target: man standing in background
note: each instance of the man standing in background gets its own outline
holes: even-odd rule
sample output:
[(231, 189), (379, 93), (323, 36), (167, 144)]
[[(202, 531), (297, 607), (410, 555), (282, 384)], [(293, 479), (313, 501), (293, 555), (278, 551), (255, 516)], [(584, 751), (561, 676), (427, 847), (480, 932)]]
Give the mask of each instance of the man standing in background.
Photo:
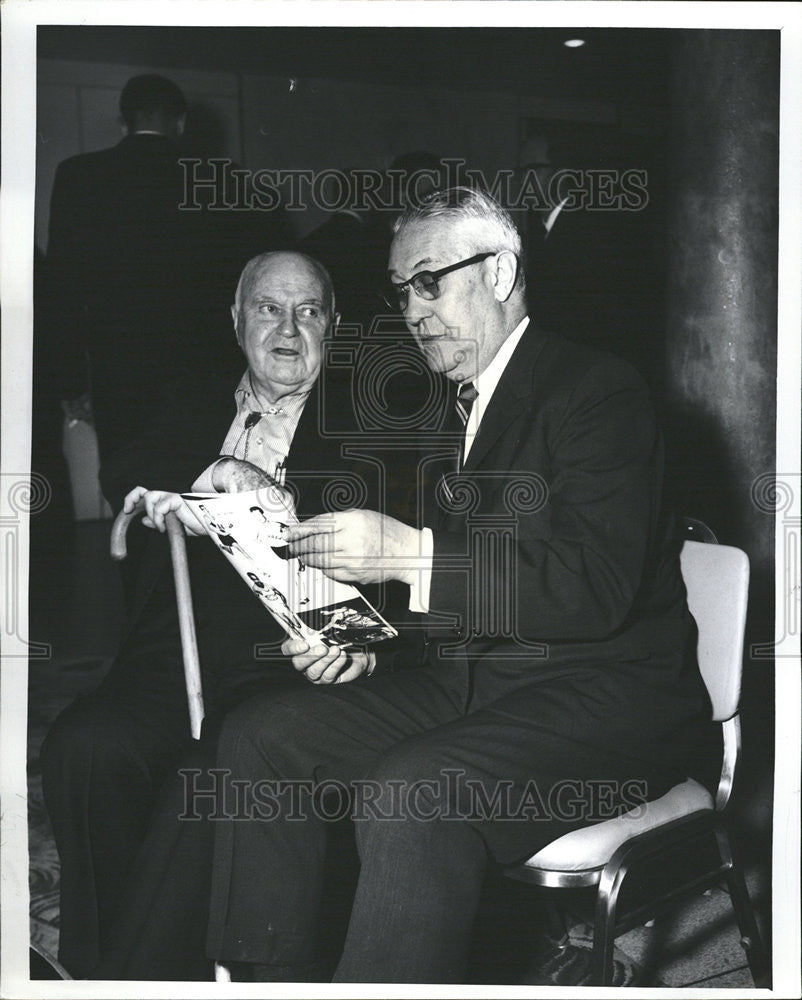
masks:
[[(62, 395), (70, 417), (95, 420), (101, 464), (140, 431), (157, 394), (164, 372), (179, 364), (200, 373), (214, 366), (218, 373), (226, 360), (219, 334), (226, 320), (221, 307), (243, 264), (258, 248), (275, 245), (266, 231), (267, 219), (243, 212), (188, 209), (183, 168), (178, 144), (186, 123), (187, 101), (177, 85), (163, 77), (149, 73), (131, 78), (122, 89), (119, 106), (126, 136), (114, 147), (69, 158), (57, 167), (51, 203), (48, 261), (51, 275), (42, 316), (62, 368)], [(236, 372), (236, 354), (230, 351), (231, 373)], [(254, 222), (258, 220), (262, 233), (256, 234)]]

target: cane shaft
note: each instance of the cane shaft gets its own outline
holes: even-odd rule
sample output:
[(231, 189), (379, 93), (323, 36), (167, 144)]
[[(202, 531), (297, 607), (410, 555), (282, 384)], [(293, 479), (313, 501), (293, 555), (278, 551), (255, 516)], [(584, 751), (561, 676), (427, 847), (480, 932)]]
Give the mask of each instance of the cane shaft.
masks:
[(171, 552), (176, 594), (185, 678), (192, 737), (199, 740), (204, 713), (201, 676), (186, 550), (186, 542), (183, 527), (174, 513), (170, 511), (165, 518)]

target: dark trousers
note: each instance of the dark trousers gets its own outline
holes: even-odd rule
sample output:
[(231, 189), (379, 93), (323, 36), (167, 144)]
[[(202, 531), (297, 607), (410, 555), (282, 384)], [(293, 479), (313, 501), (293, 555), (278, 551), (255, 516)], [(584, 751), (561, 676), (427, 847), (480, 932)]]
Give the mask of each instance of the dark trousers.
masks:
[(166, 712), (148, 716), (106, 688), (74, 703), (58, 718), (47, 737), (41, 753), (44, 795), (60, 857), (60, 921), (59, 960), (74, 978), (85, 978), (96, 965), (128, 878), (133, 861), (143, 839), (157, 791), (190, 741), (186, 712), (173, 718)]
[(638, 671), (607, 664), (602, 670), (578, 670), (526, 685), (466, 715), (467, 677), (457, 669), (418, 669), (338, 687), (321, 688), (243, 703), (226, 718), (219, 743), (218, 767), (229, 771), (228, 819), (218, 819), (207, 954), (214, 958), (287, 968), (285, 978), (315, 962), (319, 902), (326, 860), (326, 818), (341, 811), (340, 798), (350, 790), (361, 868), (345, 946), (334, 980), (346, 982), (462, 982), (470, 937), (483, 880), (491, 860), (504, 864), (519, 862), (558, 836), (660, 794), (682, 777), (691, 730), (703, 724), (672, 721), (658, 689), (638, 682)]
[[(307, 683), (290, 668), (279, 672), (267, 664), (228, 671), (229, 688), (220, 696), (221, 677), (204, 675), (204, 689), (210, 714), (204, 724), (205, 741), (202, 749), (191, 740), (174, 603), (164, 602), (119, 657), (96, 692), (69, 705), (52, 726), (41, 749), (43, 790), (60, 858), (60, 927), (59, 960), (75, 979), (89, 976), (116, 940), (114, 928), (130, 886), (135, 862), (147, 838), (147, 854), (153, 861), (153, 886), (158, 886), (158, 869), (167, 870), (171, 858), (210, 857), (211, 845), (175, 821), (180, 808), (181, 778), (176, 769), (214, 761), (218, 722), (227, 708), (257, 690), (295, 688)], [(188, 913), (177, 898), (168, 900), (176, 912)], [(202, 942), (206, 919), (204, 898), (202, 927), (197, 939)], [(192, 884), (192, 879), (174, 875), (175, 883)], [(158, 914), (158, 896), (152, 900)], [(140, 870), (133, 878), (145, 877)]]

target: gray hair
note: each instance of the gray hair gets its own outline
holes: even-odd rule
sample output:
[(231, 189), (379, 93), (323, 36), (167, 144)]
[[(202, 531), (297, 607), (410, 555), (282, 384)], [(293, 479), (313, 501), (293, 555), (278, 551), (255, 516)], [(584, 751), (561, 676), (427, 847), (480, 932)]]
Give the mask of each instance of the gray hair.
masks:
[(253, 277), (271, 258), (283, 256), (291, 256), (303, 259), (312, 266), (317, 273), (323, 285), (323, 292), (324, 300), (329, 305), (330, 317), (335, 317), (336, 305), (333, 283), (328, 270), (317, 260), (303, 253), (292, 251), (271, 251), (262, 253), (248, 261), (243, 269), (236, 288), (234, 302), (235, 312), (239, 315), (242, 305), (242, 300), (246, 290)]
[[(522, 254), (522, 244), (521, 237), (510, 214), (493, 198), (481, 190), (463, 186), (458, 186), (429, 193), (417, 204), (410, 204), (394, 222), (393, 233), (397, 234), (404, 226), (441, 217), (449, 220), (473, 223), (476, 231), (475, 239), (477, 252), (485, 249), (506, 250), (513, 252), (520, 261)], [(493, 247), (480, 244), (493, 243)]]

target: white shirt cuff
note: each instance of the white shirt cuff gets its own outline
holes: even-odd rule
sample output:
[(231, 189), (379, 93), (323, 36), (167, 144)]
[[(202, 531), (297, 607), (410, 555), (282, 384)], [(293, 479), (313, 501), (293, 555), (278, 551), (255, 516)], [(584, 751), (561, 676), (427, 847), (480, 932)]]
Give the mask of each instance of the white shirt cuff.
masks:
[(409, 610), (414, 613), (426, 614), (429, 610), (430, 593), (433, 559), (433, 534), (430, 528), (422, 528), (421, 532), (419, 561), (413, 581), (410, 586)]

